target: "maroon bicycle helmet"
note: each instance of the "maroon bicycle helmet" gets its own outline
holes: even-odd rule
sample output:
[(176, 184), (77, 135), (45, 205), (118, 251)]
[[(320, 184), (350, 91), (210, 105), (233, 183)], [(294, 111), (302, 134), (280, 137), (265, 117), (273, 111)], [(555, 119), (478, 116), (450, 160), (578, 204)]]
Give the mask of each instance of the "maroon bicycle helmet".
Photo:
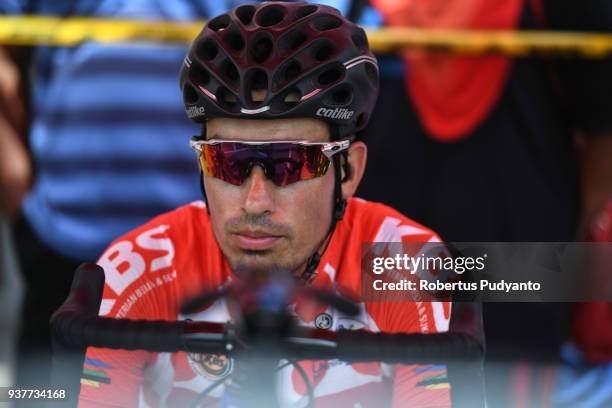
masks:
[[(374, 107), (378, 92), (378, 64), (370, 51), (364, 30), (342, 17), (338, 10), (328, 6), (304, 3), (266, 2), (241, 5), (209, 21), (192, 43), (181, 69), (180, 82), (187, 114), (193, 121), (200, 123), (211, 117), (227, 117), (261, 119), (300, 117), (320, 118), (337, 128), (337, 137), (346, 138), (351, 137), (365, 126)], [(253, 100), (251, 91), (260, 91), (261, 98)]]

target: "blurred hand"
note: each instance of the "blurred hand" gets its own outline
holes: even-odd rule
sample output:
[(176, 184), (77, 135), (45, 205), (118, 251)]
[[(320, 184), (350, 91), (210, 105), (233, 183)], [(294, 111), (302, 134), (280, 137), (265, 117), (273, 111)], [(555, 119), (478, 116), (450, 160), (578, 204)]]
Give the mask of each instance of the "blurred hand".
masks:
[(19, 95), (19, 72), (4, 50), (0, 49), (0, 209), (9, 219), (13, 219), (18, 213), (21, 203), (31, 184), (32, 170), (30, 159), (20, 136), (25, 130), (23, 103)]

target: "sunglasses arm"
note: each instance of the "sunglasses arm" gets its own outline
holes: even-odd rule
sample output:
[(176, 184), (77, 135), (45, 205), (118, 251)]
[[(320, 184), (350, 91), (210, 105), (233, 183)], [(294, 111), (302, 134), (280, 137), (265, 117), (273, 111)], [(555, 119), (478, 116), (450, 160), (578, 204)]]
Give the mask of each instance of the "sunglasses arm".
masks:
[(350, 145), (350, 140), (343, 140), (334, 142), (325, 143), (322, 149), (323, 154), (329, 159), (336, 154), (342, 151), (347, 150)]

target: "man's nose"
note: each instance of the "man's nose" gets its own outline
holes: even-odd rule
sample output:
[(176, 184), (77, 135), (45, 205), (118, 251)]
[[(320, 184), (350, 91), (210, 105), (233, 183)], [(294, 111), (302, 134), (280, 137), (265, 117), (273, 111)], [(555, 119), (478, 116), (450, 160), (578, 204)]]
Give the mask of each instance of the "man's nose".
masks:
[(267, 179), (263, 170), (259, 165), (255, 165), (252, 169), (250, 175), (243, 185), (245, 189), (244, 210), (246, 213), (255, 214), (270, 213), (274, 211), (274, 184), (268, 179)]

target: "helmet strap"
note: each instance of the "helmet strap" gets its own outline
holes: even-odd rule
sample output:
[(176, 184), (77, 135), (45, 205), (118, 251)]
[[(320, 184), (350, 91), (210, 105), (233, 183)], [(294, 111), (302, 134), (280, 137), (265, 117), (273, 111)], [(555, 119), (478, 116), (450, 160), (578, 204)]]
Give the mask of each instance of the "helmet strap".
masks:
[(350, 165), (348, 165), (348, 159), (345, 155), (345, 178), (341, 177), (341, 164), (339, 155), (334, 155), (332, 158), (334, 166), (334, 203), (332, 211), (332, 219), (331, 224), (321, 246), (322, 250), (313, 254), (309, 259), (305, 269), (299, 279), (305, 283), (312, 282), (316, 276), (316, 269), (319, 265), (321, 259), (328, 247), (336, 227), (338, 221), (342, 220), (347, 206), (347, 201), (342, 197), (341, 184), (350, 177)]
[(208, 205), (207, 198), (205, 190), (204, 183), (203, 171), (201, 169), (200, 172), (200, 188), (202, 195), (202, 196), (208, 215), (210, 215), (210, 209)]

